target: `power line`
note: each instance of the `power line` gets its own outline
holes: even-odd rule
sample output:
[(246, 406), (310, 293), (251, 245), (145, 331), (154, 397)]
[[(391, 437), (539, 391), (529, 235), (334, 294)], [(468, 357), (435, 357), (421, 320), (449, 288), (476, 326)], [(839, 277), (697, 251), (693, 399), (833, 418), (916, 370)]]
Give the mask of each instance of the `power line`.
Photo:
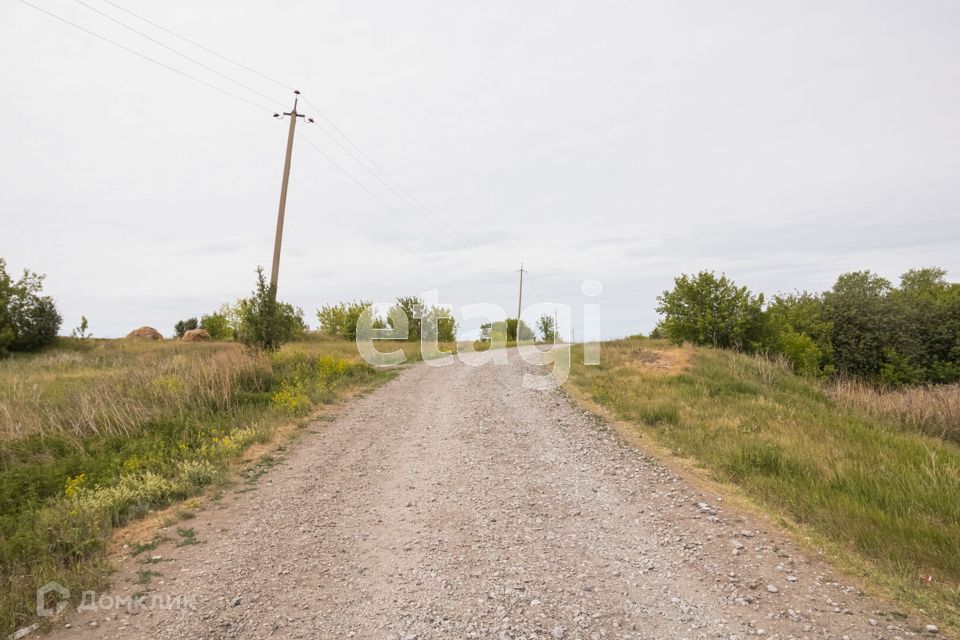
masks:
[[(395, 185), (397, 189), (419, 207), (425, 215), (434, 218), (441, 224), (445, 224), (439, 216), (433, 213), (430, 209), (404, 188), (402, 184), (384, 169), (347, 136), (334, 122), (325, 116), (321, 110), (305, 96), (304, 101), (313, 108), (317, 115), (332, 128), (372, 166)], [(364, 165), (352, 153), (325, 131), (329, 137), (348, 152), (359, 164)], [(467, 243), (468, 241), (452, 229), (452, 237), (458, 238), (460, 242)], [(400, 200), (405, 200), (404, 196), (399, 194), (392, 187), (388, 186)], [(366, 170), (373, 172), (369, 168)], [(378, 180), (383, 181), (378, 176)]]
[[(366, 163), (322, 126), (316, 123), (320, 130), (404, 204), (420, 217), (486, 262), (487, 258), (465, 238), (421, 202), (356, 144), (330, 119), (323, 114), (308, 98), (304, 97), (305, 102), (364, 159)], [(88, 34), (221, 93), (269, 112), (271, 109), (144, 54), (25, 0), (19, 0), (24, 4)], [(78, 4), (106, 18), (132, 32), (249, 91), (278, 104), (272, 97), (186, 54), (179, 50), (80, 0), (75, 0)], [(102, 0), (108, 4), (184, 41), (254, 74), (285, 88), (291, 88), (284, 83), (234, 60), (130, 10), (110, 0)], [(373, 198), (420, 233), (434, 241), (438, 239), (413, 222), (387, 203), (308, 138), (298, 134)], [(494, 266), (490, 262), (484, 266)]]
[(272, 112), (274, 110), (212, 84), (204, 80), (137, 51), (87, 28), (73, 22), (57, 14), (33, 4), (26, 0), (19, 0), (21, 3), (77, 29), (115, 46), (139, 57), (221, 93), (268, 112)]
[[(319, 124), (315, 123), (327, 136), (401, 201), (423, 219), (484, 261), (491, 259), (496, 260), (496, 256), (482, 254), (479, 249), (420, 201), (366, 153), (341, 129), (304, 95), (303, 100), (364, 159), (391, 183), (385, 181), (350, 150)], [(111, 0), (102, 1), (150, 25), (260, 77), (268, 80), (279, 86), (293, 90), (290, 86), (268, 75), (256, 70), (184, 36), (173, 30), (128, 9)], [(242, 87), (258, 95), (274, 102), (273, 98), (225, 74), (99, 10), (80, 0), (74, 0), (79, 4), (111, 20), (129, 30)]]
[(102, 0), (106, 3), (126, 13), (135, 17), (144, 22), (176, 37), (183, 41), (218, 57), (234, 65), (271, 82), (283, 88), (293, 91), (295, 88), (284, 83), (239, 62), (203, 45), (180, 34), (175, 31), (138, 14), (110, 0)]
[[(388, 210), (413, 228), (425, 237), (431, 240), (437, 241), (438, 239), (419, 226), (412, 220), (405, 216), (385, 201), (320, 147), (302, 133), (297, 132), (296, 135), (305, 141), (308, 145), (312, 147), (353, 182), (364, 191)], [(450, 251), (450, 247), (443, 247), (447, 250)]]
[[(481, 254), (468, 242), (449, 231), (444, 225), (433, 220), (419, 212), (418, 210), (407, 202), (399, 191), (366, 165), (346, 146), (342, 143), (321, 125), (315, 122), (313, 122), (327, 137), (351, 157), (357, 164), (363, 168), (376, 180), (385, 187), (404, 204), (412, 209), (414, 213), (418, 215), (437, 229), (444, 233), (454, 241), (462, 245), (464, 249), (474, 252), (479, 259), (486, 261), (487, 257)], [(304, 101), (313, 106), (308, 100), (304, 99)], [(322, 118), (327, 119), (321, 115)]]
[(143, 32), (104, 12), (88, 4), (82, 0), (73, 0), (78, 4), (106, 18), (128, 30), (201, 67), (249, 91), (278, 105), (282, 104), (273, 97), (262, 92), (215, 69), (192, 57)]
[[(486, 253), (484, 260), (499, 261), (499, 257), (483, 250), (461, 234), (406, 189), (403, 185), (372, 158), (316, 106), (304, 95), (303, 100), (314, 109), (316, 115), (325, 122), (382, 175), (396, 186), (396, 190), (384, 183), (398, 198), (434, 225), (445, 230), (445, 233), (473, 251)], [(324, 131), (334, 142), (343, 147), (329, 132)], [(355, 160), (362, 166), (364, 165), (354, 156)], [(379, 177), (375, 176), (379, 181), (384, 182)], [(369, 168), (365, 167), (369, 173)]]
[[(160, 61), (69, 20), (55, 13), (33, 4), (27, 0), (20, 0), (21, 3), (77, 29), (126, 51), (214, 90), (268, 112), (273, 110), (269, 108), (221, 88), (193, 75)], [(330, 162), (382, 205), (407, 223), (422, 235), (434, 241), (438, 240), (411, 220), (401, 214), (371, 190), (308, 138), (298, 132), (297, 134), (324, 156)], [(450, 247), (444, 247), (449, 251)]]

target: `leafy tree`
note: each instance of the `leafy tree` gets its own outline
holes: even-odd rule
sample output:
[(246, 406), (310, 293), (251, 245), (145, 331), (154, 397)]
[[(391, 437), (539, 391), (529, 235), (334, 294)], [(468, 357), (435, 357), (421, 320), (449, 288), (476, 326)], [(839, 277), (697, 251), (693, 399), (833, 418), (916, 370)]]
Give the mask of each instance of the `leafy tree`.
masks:
[[(480, 325), (480, 334), (479, 341), (490, 341), (493, 336), (493, 323), (484, 323)], [(505, 337), (505, 330), (504, 335)]]
[(824, 294), (824, 317), (831, 325), (831, 340), (834, 361), (839, 372), (859, 377), (872, 378), (878, 377), (885, 363), (885, 355), (891, 344), (891, 336), (903, 328), (891, 326), (891, 307), (888, 295), (891, 291), (891, 285), (889, 281), (868, 271), (858, 271), (841, 275), (831, 290)]
[(438, 342), (451, 342), (456, 341), (457, 323), (449, 308), (437, 306), (427, 306), (423, 299), (418, 296), (398, 297), (387, 315), (387, 324), (392, 328), (394, 327), (393, 314), (402, 313), (406, 316), (408, 323), (407, 340), (412, 341), (424, 338), (429, 339), (436, 338)]
[(782, 353), (790, 362), (796, 372), (808, 375), (832, 374), (834, 368), (832, 362), (833, 350), (831, 341), (832, 323), (826, 319), (822, 296), (805, 292), (800, 293), (776, 296), (766, 310), (766, 329), (764, 335), (764, 346), (772, 351)]
[(303, 319), (303, 310), (276, 300), (276, 288), (266, 283), (262, 266), (258, 267), (256, 287), (251, 297), (238, 300), (236, 307), (236, 313), (238, 325), (236, 335), (239, 340), (249, 346), (270, 351), (278, 350), (282, 344), (303, 336), (306, 329)]
[(6, 272), (6, 262), (0, 257), (0, 356), (6, 355), (10, 351), (33, 351), (55, 342), (62, 320), (51, 297), (41, 295), (44, 276), (25, 270), (19, 281), (13, 282)]
[(427, 311), (423, 299), (418, 296), (410, 296), (406, 297), (399, 297), (388, 315), (388, 322), (392, 328), (393, 324), (390, 316), (398, 309), (404, 313), (408, 320), (408, 340), (419, 340), (421, 336), (421, 323), (423, 314)]
[(649, 337), (653, 339), (666, 339), (667, 337), (666, 330), (664, 329), (662, 320), (655, 325), (654, 329), (650, 332)]
[(224, 316), (226, 318), (228, 327), (231, 334), (236, 337), (241, 323), (240, 310), (240, 299), (235, 304), (223, 303), (217, 312), (217, 314)]
[(892, 385), (954, 382), (960, 380), (960, 284), (946, 281), (946, 272), (938, 268), (911, 269), (901, 277), (899, 288), (869, 270), (842, 274), (830, 290), (822, 294), (800, 293), (775, 296), (766, 309), (761, 311), (762, 298), (709, 273), (677, 278), (675, 289), (661, 296), (659, 311), (665, 315), (651, 336), (664, 335), (670, 339), (751, 349), (759, 347), (785, 355), (797, 372), (809, 375), (845, 375)]
[(556, 324), (553, 316), (546, 314), (540, 316), (537, 322), (537, 329), (541, 334), (544, 342), (556, 342), (557, 332)]
[[(317, 311), (317, 316), (320, 326), (320, 330), (329, 335), (352, 341), (356, 339), (357, 324), (363, 311), (372, 305), (370, 301), (359, 300), (348, 302), (341, 302), (335, 305), (326, 305)], [(376, 324), (377, 317), (374, 321), (374, 328), (378, 328)]]
[(421, 334), (422, 338), (430, 339), (436, 336), (437, 342), (456, 342), (457, 322), (450, 310), (442, 307), (433, 306), (423, 312), (420, 324)]
[(78, 327), (72, 330), (72, 337), (81, 342), (85, 342), (93, 335), (89, 330), (89, 324), (87, 319), (85, 316), (81, 316), (81, 321)]
[(518, 326), (517, 319), (509, 318), (506, 321), (506, 331), (508, 340), (525, 341), (533, 341), (535, 338), (535, 334), (532, 328), (521, 319), (519, 323), (519, 337), (518, 334)]
[(196, 317), (192, 317), (188, 319), (178, 321), (175, 325), (175, 333), (177, 338), (182, 338), (187, 331), (197, 329), (199, 325), (198, 321)]
[(888, 294), (889, 319), (887, 327), (893, 330), (886, 341), (884, 353), (885, 361), (881, 369), (881, 379), (892, 384), (914, 384), (922, 382), (946, 383), (960, 379), (960, 284), (952, 284), (945, 281), (946, 271), (936, 268), (913, 269), (903, 274), (899, 287)]
[[(481, 331), (480, 340), (485, 341), (495, 340), (500, 341), (516, 341), (517, 320), (513, 318), (508, 318), (504, 321), (499, 321), (491, 323), (485, 323), (481, 325)], [(529, 341), (534, 339), (535, 335), (533, 331), (525, 322), (520, 321), (520, 341)]]
[(4, 259), (0, 257), (0, 357), (8, 356), (9, 346), (14, 340), (16, 336), (15, 330), (10, 315), (10, 301), (15, 292), (12, 281), (6, 271), (6, 264)]
[(203, 315), (200, 321), (200, 328), (204, 329), (210, 336), (214, 340), (224, 340), (232, 336), (233, 332), (228, 319), (225, 313), (217, 312), (216, 313)]
[(750, 351), (759, 346), (763, 330), (763, 294), (754, 296), (744, 287), (738, 287), (724, 275), (717, 277), (714, 272), (703, 271), (695, 276), (681, 275), (675, 279), (673, 290), (664, 292), (658, 299), (660, 303), (656, 310), (665, 316), (660, 324), (667, 338), (677, 343), (687, 341), (696, 344)]

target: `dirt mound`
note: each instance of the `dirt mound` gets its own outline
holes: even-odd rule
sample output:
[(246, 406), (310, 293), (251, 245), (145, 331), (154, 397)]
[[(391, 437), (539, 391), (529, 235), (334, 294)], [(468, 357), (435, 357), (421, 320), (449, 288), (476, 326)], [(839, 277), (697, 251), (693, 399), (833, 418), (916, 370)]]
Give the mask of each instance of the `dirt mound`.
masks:
[(154, 328), (148, 326), (144, 326), (131, 331), (127, 336), (127, 338), (148, 340), (163, 340), (163, 335)]
[(182, 337), (182, 340), (186, 342), (191, 342), (210, 341), (211, 337), (206, 330), (198, 328), (186, 331)]
[(688, 345), (680, 348), (652, 349), (643, 348), (635, 350), (629, 354), (628, 366), (647, 371), (669, 374), (678, 374), (688, 367), (693, 351)]

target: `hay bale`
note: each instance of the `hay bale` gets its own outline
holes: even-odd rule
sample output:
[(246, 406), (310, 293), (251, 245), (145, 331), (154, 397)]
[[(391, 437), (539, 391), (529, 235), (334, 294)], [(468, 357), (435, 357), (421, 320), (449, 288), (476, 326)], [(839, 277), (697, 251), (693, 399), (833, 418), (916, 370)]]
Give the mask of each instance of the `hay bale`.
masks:
[(186, 342), (193, 342), (210, 341), (211, 337), (206, 330), (199, 328), (186, 331), (181, 339)]
[(162, 340), (163, 336), (160, 332), (153, 328), (148, 326), (144, 326), (131, 331), (127, 336), (127, 338), (145, 340)]

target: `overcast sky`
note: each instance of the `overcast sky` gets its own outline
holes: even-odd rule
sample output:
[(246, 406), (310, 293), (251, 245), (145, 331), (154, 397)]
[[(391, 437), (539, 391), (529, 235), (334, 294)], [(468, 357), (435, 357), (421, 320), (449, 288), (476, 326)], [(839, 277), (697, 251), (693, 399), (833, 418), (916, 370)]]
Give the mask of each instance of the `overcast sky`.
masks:
[[(937, 265), (960, 279), (960, 5), (955, 0), (831, 2), (386, 2), (211, 2), (111, 0), (301, 92), (442, 223), (432, 224), (376, 180), (316, 126), (303, 125), (293, 155), (279, 296), (304, 308), (312, 325), (318, 305), (350, 298), (381, 300), (438, 288), (440, 302), (456, 306), (492, 301), (515, 313), (518, 263), (526, 263), (525, 302), (600, 303), (607, 338), (652, 329), (656, 297), (680, 273), (714, 268), (757, 291), (821, 290), (844, 271), (868, 268), (894, 280), (909, 267)], [(95, 336), (118, 336), (147, 323), (169, 334), (176, 319), (204, 313), (250, 292), (257, 264), (270, 265), (287, 125), (270, 115), (293, 101), (291, 91), (159, 30), (101, 0), (82, 0), (269, 97), (251, 92), (121, 27), (73, 0), (29, 0), (36, 5), (258, 105), (224, 95), (13, 0), (0, 3), (0, 128), (0, 254), (13, 272), (26, 268), (47, 274), (46, 289), (58, 302), (66, 333), (86, 314)], [(383, 201), (371, 197), (305, 141), (313, 142)], [(592, 300), (581, 294), (581, 282), (600, 279), (604, 293)]]

